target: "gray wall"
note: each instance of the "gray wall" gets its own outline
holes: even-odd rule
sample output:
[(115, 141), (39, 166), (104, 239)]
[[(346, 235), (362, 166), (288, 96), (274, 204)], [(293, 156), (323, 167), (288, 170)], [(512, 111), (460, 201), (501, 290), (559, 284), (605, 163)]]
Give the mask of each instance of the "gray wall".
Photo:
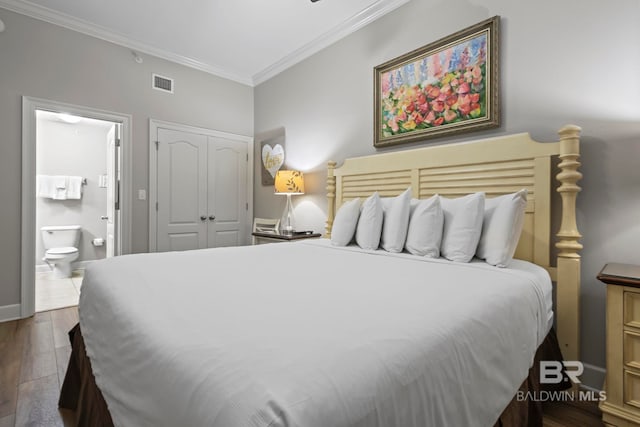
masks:
[[(2, 9), (0, 15), (7, 28), (0, 36), (0, 189), (0, 234), (2, 238), (2, 253), (0, 259), (0, 307), (20, 303), (20, 294), (21, 160), (21, 99), (23, 95), (96, 108), (133, 115), (133, 167), (132, 188), (135, 195), (138, 189), (148, 189), (148, 172), (149, 118), (169, 121), (245, 135), (253, 135), (253, 88), (143, 54), (144, 64), (136, 63), (129, 49), (119, 46)], [(133, 200), (132, 246), (133, 252), (143, 252), (148, 250), (148, 201)], [(175, 94), (171, 95), (151, 89), (151, 76), (153, 72), (175, 79)]]
[[(596, 389), (602, 386), (602, 368), (605, 364), (605, 287), (594, 278), (607, 261), (639, 263), (640, 221), (640, 175), (637, 163), (640, 158), (640, 53), (640, 3), (636, 0), (618, 0), (607, 2), (575, 0), (530, 2), (507, 0), (466, 1), (462, 0), (436, 1), (415, 0), (257, 87), (255, 91), (255, 112), (256, 146), (261, 133), (281, 127), (286, 129), (287, 165), (301, 169), (311, 181), (306, 195), (295, 197), (297, 221), (316, 230), (323, 230), (326, 205), (324, 178), (328, 159), (342, 161), (345, 157), (375, 153), (372, 143), (373, 67), (395, 57), (494, 15), (501, 15), (502, 34), (501, 71), (503, 122), (500, 129), (434, 141), (429, 145), (527, 131), (537, 140), (557, 140), (556, 131), (566, 123), (579, 124), (583, 129), (582, 157), (584, 177), (578, 203), (578, 221), (583, 240), (581, 347), (583, 361), (589, 364), (582, 381)], [(262, 187), (256, 175), (255, 216), (279, 218), (283, 205), (270, 188)], [(419, 143), (395, 148), (401, 150), (428, 144)]]
[[(327, 160), (374, 153), (372, 126), (372, 68), (378, 64), (496, 14), (502, 16), (502, 51), (501, 55), (503, 124), (498, 130), (435, 141), (431, 144), (525, 131), (540, 140), (556, 140), (556, 130), (568, 122), (583, 126), (583, 189), (578, 202), (579, 226), (584, 236), (582, 298), (582, 360), (596, 367), (604, 367), (604, 288), (594, 277), (605, 261), (637, 262), (640, 237), (640, 175), (636, 164), (640, 155), (640, 51), (637, 47), (640, 37), (640, 3), (635, 0), (615, 0), (604, 2), (575, 0), (526, 2), (509, 0), (445, 1), (415, 0), (254, 89), (145, 55), (143, 64), (134, 63), (130, 50), (1, 9), (0, 16), (8, 28), (0, 36), (0, 196), (0, 233), (3, 237), (0, 284), (0, 306), (20, 303), (20, 222), (21, 96), (25, 95), (99, 108), (133, 115), (133, 190), (148, 188), (148, 118), (154, 118), (248, 135), (257, 130), (256, 148), (261, 134), (283, 127), (286, 132), (287, 166), (304, 170), (307, 195), (294, 197), (299, 228), (323, 229), (326, 210), (324, 169)], [(255, 216), (280, 217), (285, 199), (274, 197), (272, 188), (262, 186), (256, 173)], [(133, 201), (133, 251), (142, 252), (148, 248), (147, 201)], [(170, 96), (150, 89), (150, 74), (154, 72), (176, 78), (176, 95)], [(584, 379), (589, 385), (600, 387), (600, 378)], [(401, 150), (427, 144), (420, 143), (396, 148)]]
[(45, 250), (40, 231), (41, 226), (62, 225), (82, 225), (81, 239), (78, 246), (79, 252), (78, 262), (106, 258), (106, 246), (97, 247), (92, 245), (92, 240), (97, 237), (106, 238), (106, 222), (99, 217), (107, 214), (107, 189), (98, 187), (98, 176), (107, 174), (107, 133), (112, 125), (106, 122), (84, 119), (76, 124), (72, 124), (61, 122), (39, 113), (37, 120), (37, 150), (36, 173), (44, 175), (74, 175), (86, 178), (87, 184), (82, 187), (82, 199), (60, 200), (37, 197), (36, 202), (36, 248), (35, 259), (36, 265), (46, 265), (42, 260)]

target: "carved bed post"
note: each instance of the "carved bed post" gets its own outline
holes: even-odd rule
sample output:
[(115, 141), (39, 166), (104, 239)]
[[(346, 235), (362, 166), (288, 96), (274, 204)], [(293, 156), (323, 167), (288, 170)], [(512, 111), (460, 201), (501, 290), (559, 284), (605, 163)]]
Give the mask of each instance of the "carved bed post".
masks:
[(325, 230), (326, 230), (325, 237), (330, 239), (332, 227), (335, 214), (335, 199), (336, 183), (336, 179), (334, 175), (334, 170), (336, 166), (336, 162), (330, 160), (327, 165), (327, 188), (326, 186), (328, 204), (327, 219)]
[(562, 198), (562, 221), (556, 245), (559, 251), (557, 262), (557, 310), (558, 338), (565, 360), (579, 360), (580, 330), (580, 268), (581, 262), (579, 251), (584, 247), (577, 241), (582, 237), (577, 228), (576, 217), (576, 200), (577, 194), (581, 189), (576, 183), (582, 178), (582, 174), (578, 171), (580, 154), (579, 139), (581, 128), (573, 125), (568, 125), (559, 130), (560, 140), (560, 152), (559, 156), (561, 160), (559, 167), (562, 171), (556, 176), (561, 185), (557, 190)]

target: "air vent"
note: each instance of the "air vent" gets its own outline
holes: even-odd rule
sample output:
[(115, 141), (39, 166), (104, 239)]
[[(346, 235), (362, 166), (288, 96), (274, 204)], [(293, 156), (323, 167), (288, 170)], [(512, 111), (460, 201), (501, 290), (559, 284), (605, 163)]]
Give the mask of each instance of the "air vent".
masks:
[(154, 89), (170, 93), (174, 93), (174, 80), (170, 78), (154, 74), (153, 73), (152, 78), (153, 78), (152, 82), (152, 86)]

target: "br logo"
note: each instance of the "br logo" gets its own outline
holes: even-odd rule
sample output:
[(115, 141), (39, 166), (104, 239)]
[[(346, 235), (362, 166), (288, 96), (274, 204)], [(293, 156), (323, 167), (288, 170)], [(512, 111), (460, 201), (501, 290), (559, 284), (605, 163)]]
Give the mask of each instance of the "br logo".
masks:
[(579, 376), (583, 373), (584, 369), (582, 362), (578, 361), (566, 361), (562, 362), (556, 361), (540, 361), (540, 384), (557, 384), (561, 383), (564, 377), (563, 374), (563, 366), (565, 375), (574, 383), (580, 384)]

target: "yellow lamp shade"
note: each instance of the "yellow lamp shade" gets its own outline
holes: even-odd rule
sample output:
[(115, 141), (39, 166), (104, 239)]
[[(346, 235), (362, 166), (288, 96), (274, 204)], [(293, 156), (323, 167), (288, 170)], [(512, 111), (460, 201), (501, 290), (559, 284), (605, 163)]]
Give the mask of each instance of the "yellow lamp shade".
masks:
[(275, 180), (275, 194), (304, 194), (304, 180), (302, 172), (293, 170), (280, 170), (276, 173)]

